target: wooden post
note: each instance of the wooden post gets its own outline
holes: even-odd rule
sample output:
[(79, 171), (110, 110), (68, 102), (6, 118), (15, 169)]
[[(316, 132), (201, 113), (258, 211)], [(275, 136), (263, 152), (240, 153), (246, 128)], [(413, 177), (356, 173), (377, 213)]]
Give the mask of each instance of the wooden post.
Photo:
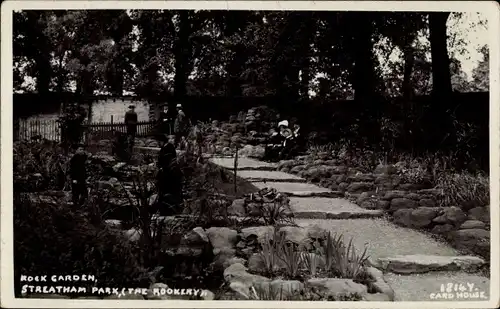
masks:
[(235, 195), (237, 192), (237, 176), (238, 158), (238, 148), (236, 145), (235, 149), (236, 149), (234, 161), (234, 189)]
[(111, 115), (111, 116), (111, 129), (112, 135), (114, 132), (113, 117), (113, 115)]

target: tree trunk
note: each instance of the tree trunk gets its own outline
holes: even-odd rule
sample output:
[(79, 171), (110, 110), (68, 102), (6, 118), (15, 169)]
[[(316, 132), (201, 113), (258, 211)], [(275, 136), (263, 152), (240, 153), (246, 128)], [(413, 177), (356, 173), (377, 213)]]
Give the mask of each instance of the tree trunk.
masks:
[(412, 46), (406, 46), (404, 49), (404, 75), (402, 87), (403, 89), (403, 96), (406, 102), (410, 102), (413, 98), (413, 93), (412, 76), (414, 64), (414, 54)]
[[(122, 96), (123, 94), (124, 80), (124, 76), (123, 69), (120, 63), (116, 63), (112, 64), (113, 67), (108, 69), (108, 78), (107, 83), (110, 90), (113, 96)], [(117, 59), (116, 59), (115, 61), (121, 61)]]
[(352, 52), (354, 56), (354, 70), (353, 79), (354, 99), (359, 112), (359, 120), (360, 136), (367, 137), (368, 143), (373, 144), (378, 140), (375, 132), (380, 132), (378, 125), (376, 112), (378, 111), (375, 101), (375, 76), (373, 56), (372, 27), (372, 20), (369, 13), (352, 13), (349, 24), (353, 26), (355, 25), (354, 44)]
[(242, 95), (240, 75), (242, 71), (243, 66), (246, 62), (247, 56), (244, 46), (239, 45), (235, 47), (234, 55), (232, 59), (227, 68), (228, 78), (227, 92), (228, 96), (233, 97), (237, 97)]
[(67, 51), (64, 51), (59, 57), (59, 63), (57, 75), (57, 93), (62, 94), (62, 93), (64, 90), (64, 85), (66, 77), (64, 73), (65, 73), (63, 67), (63, 62)]
[(447, 47), (447, 30), (446, 23), (450, 12), (433, 12), (429, 14), (429, 23), (432, 64), (432, 79), (433, 89), (432, 87), (433, 110), (431, 119), (429, 120), (432, 124), (430, 129), (434, 133), (431, 138), (431, 144), (437, 149), (447, 149), (456, 143), (456, 134), (449, 110), (452, 109), (452, 103), (450, 98), (452, 94), (452, 89), (450, 69), (450, 62)]
[(373, 43), (371, 39), (372, 33), (372, 26), (371, 21), (365, 13), (357, 13), (355, 18), (357, 25), (355, 32), (353, 51), (354, 57), (354, 73), (353, 84), (355, 101), (364, 102), (372, 98), (375, 90), (375, 77), (373, 57)]
[(36, 59), (37, 65), (36, 63), (37, 69), (37, 82), (36, 80), (37, 90), (40, 95), (46, 94), (49, 92), (51, 77), (51, 66), (49, 60), (44, 56), (46, 55), (39, 55), (41, 56)]
[(404, 132), (406, 135), (405, 141), (407, 149), (414, 149), (414, 132), (416, 131), (414, 127), (413, 114), (413, 103), (414, 91), (412, 81), (412, 76), (414, 64), (414, 51), (411, 45), (410, 46), (411, 42), (406, 41), (403, 48), (404, 58), (404, 75), (402, 87), (403, 93), (403, 113), (406, 117), (406, 121), (404, 121)]
[(307, 101), (309, 98), (309, 86), (311, 78), (311, 67), (310, 69), (311, 61), (311, 43), (314, 36), (315, 29), (314, 25), (315, 21), (313, 17), (309, 11), (305, 18), (304, 27), (301, 30), (302, 33), (300, 37), (302, 41), (301, 50), (301, 61), (300, 65), (301, 73), (301, 81), (299, 87), (299, 93), (302, 100)]
[(431, 45), (432, 69), (433, 91), (434, 94), (441, 97), (446, 96), (452, 93), (451, 77), (450, 70), (450, 62), (447, 47), (447, 36), (446, 32), (447, 30), (446, 23), (450, 12), (434, 12), (429, 14), (430, 43)]
[(186, 85), (189, 71), (187, 72), (188, 63), (191, 52), (189, 42), (189, 37), (191, 33), (191, 27), (188, 13), (190, 12), (182, 10), (183, 11), (179, 11), (179, 31), (177, 35), (177, 40), (176, 40), (174, 49), (175, 63), (174, 92), (174, 96), (176, 100), (181, 100), (187, 94)]

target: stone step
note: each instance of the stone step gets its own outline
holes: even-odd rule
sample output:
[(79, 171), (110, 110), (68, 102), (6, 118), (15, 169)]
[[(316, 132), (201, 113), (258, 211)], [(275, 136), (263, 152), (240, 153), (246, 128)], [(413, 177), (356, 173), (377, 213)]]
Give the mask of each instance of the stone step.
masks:
[[(238, 158), (238, 164), (237, 169), (240, 170), (266, 171), (276, 171), (276, 164), (264, 162), (248, 158)], [(214, 157), (209, 159), (210, 162), (225, 168), (230, 169), (234, 169), (234, 158)]]
[(237, 172), (237, 176), (247, 181), (252, 182), (280, 182), (301, 183), (305, 183), (306, 180), (297, 176), (277, 171), (264, 171), (246, 170), (242, 170)]
[[(490, 300), (490, 280), (483, 276), (461, 272), (434, 272), (422, 274), (409, 275), (405, 276), (391, 273), (384, 274), (384, 279), (391, 287), (394, 291), (395, 301), (451, 301), (455, 302), (480, 301), (484, 302)], [(479, 308), (494, 308), (495, 306), (483, 303)], [(451, 287), (451, 292), (446, 292), (447, 287)], [(440, 292), (444, 286), (445, 293)], [(457, 291), (454, 291), (455, 287), (457, 287)]]
[(430, 255), (414, 254), (412, 255), (401, 255), (382, 258), (379, 258), (374, 266), (384, 271), (400, 274), (407, 274), (424, 273), (434, 271), (458, 271), (477, 272), (481, 267), (485, 265), (485, 261), (481, 258), (472, 256), (448, 256)]
[(337, 198), (328, 198), (318, 197), (314, 198), (298, 197), (290, 197), (290, 206), (295, 218), (312, 219), (347, 219), (370, 218), (379, 217), (383, 216), (383, 211), (379, 210), (372, 210), (364, 209), (345, 199)]
[(276, 189), (277, 191), (285, 194), (291, 197), (296, 197), (309, 198), (314, 197), (331, 198), (335, 198), (344, 197), (343, 193), (339, 191), (334, 191), (311, 184), (307, 183), (293, 182), (252, 182), (253, 185), (259, 189), (268, 188)]
[(259, 189), (268, 188), (276, 189), (278, 192), (285, 193), (289, 195), (302, 196), (306, 197), (311, 195), (312, 193), (316, 193), (320, 196), (320, 194), (324, 194), (330, 196), (327, 194), (332, 192), (331, 190), (324, 188), (311, 184), (306, 183), (284, 182), (253, 182), (252, 184)]

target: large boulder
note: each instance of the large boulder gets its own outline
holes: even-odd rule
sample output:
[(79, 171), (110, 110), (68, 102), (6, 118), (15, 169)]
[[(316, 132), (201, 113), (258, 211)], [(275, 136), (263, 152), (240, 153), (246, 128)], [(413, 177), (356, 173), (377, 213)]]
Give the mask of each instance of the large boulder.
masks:
[(468, 215), (469, 219), (475, 220), (479, 220), (483, 222), (488, 223), (490, 222), (490, 215), (488, 207), (477, 207), (473, 208), (468, 211)]
[(351, 279), (324, 278), (312, 278), (307, 281), (308, 286), (312, 287), (318, 290), (323, 295), (328, 298), (328, 297), (332, 297), (335, 299), (340, 299), (351, 296), (355, 295), (364, 296), (367, 292), (367, 286), (362, 284), (356, 283)]
[(374, 185), (372, 182), (352, 182), (346, 189), (347, 191), (351, 193), (359, 193), (363, 192), (370, 191), (373, 189)]
[(434, 218), (436, 217), (440, 210), (439, 208), (431, 207), (420, 207), (418, 208), (413, 210), (410, 215), (411, 225), (418, 228), (429, 226)]
[(395, 223), (402, 226), (407, 227), (411, 226), (411, 217), (412, 209), (397, 209), (393, 214), (393, 219), (394, 223)]
[(269, 289), (272, 294), (276, 293), (280, 296), (282, 300), (292, 299), (296, 295), (300, 294), (305, 288), (303, 283), (299, 281), (295, 280), (287, 280), (277, 279), (269, 283), (265, 283), (263, 288)]
[(214, 267), (217, 269), (223, 270), (232, 264), (231, 262), (235, 257), (236, 253), (236, 249), (230, 248), (225, 247), (223, 248), (215, 248), (213, 251), (214, 255), (215, 255), (213, 263)]
[(212, 227), (208, 229), (207, 228), (206, 233), (214, 249), (215, 248), (232, 248), (236, 245), (237, 241), (237, 235), (238, 235), (237, 231), (230, 229), (226, 227)]
[(416, 201), (406, 198), (395, 198), (391, 200), (390, 205), (390, 211), (395, 211), (399, 209), (413, 209), (417, 207), (418, 205)]
[(265, 154), (265, 148), (259, 145), (254, 146), (250, 145), (246, 145), (238, 151), (238, 155), (242, 157), (246, 157), (251, 158), (260, 159), (264, 158)]
[(450, 237), (453, 242), (458, 249), (462, 249), (467, 251), (471, 251), (482, 256), (488, 260), (490, 256), (490, 231), (482, 229), (464, 229), (451, 232)]
[(250, 227), (242, 229), (240, 235), (242, 239), (248, 241), (249, 239), (250, 238), (255, 237), (258, 241), (259, 243), (263, 243), (267, 238), (271, 238), (272, 239), (274, 235), (274, 231), (275, 231), (273, 226), (258, 226), (256, 227)]
[(308, 236), (308, 231), (306, 228), (291, 226), (285, 226), (280, 228), (279, 232), (284, 233), (285, 241), (293, 243), (299, 245), (306, 245), (310, 242), (310, 238)]
[(486, 225), (485, 224), (484, 222), (477, 220), (466, 220), (460, 227), (460, 229), (484, 229)]
[(203, 246), (209, 243), (209, 240), (206, 233), (205, 232), (202, 227), (197, 227), (185, 234), (181, 240), (181, 245)]
[(246, 215), (245, 204), (245, 199), (235, 199), (232, 203), (227, 209), (228, 215), (243, 217)]
[(433, 218), (433, 222), (443, 224), (452, 224), (450, 225), (458, 226), (465, 222), (467, 218), (467, 216), (460, 208), (455, 206), (453, 206), (449, 207), (443, 208), (442, 214), (434, 219)]
[(250, 299), (251, 287), (262, 287), (265, 283), (269, 283), (271, 280), (265, 277), (248, 273), (247, 269), (244, 265), (239, 263), (235, 263), (225, 269), (223, 274), (225, 281), (229, 284), (229, 288), (234, 292), (234, 296), (238, 299)]

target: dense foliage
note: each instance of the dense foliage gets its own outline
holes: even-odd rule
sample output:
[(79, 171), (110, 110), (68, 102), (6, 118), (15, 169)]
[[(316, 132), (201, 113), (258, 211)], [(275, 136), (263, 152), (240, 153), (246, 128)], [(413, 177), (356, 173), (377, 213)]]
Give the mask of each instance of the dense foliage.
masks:
[[(280, 94), (296, 100), (309, 98), (310, 89), (323, 99), (331, 98), (340, 99), (377, 92), (390, 96), (429, 93), (433, 76), (449, 76), (442, 86), (451, 81), (458, 91), (487, 90), (486, 86), (488, 46), (481, 47), (479, 52), (486, 57), (473, 72), (473, 83), (468, 82), (455, 55), (464, 52), (465, 41), (457, 38), (457, 33), (448, 38), (447, 26), (450, 20), (458, 21), (463, 14), (402, 12), (313, 12), (291, 11), (225, 11), (125, 10), (87, 11), (21, 11), (14, 13), (14, 63), (15, 89), (21, 89), (25, 75), (36, 80), (35, 90), (39, 92), (72, 90), (82, 94), (107, 93), (118, 95), (129, 92), (148, 96), (172, 90), (178, 97), (191, 94), (238, 96)], [(431, 63), (428, 52), (431, 46), (433, 55), (444, 61)], [(402, 54), (396, 61), (392, 56), (394, 52)]]
[[(459, 33), (449, 31), (454, 22), (472, 20), (470, 14), (441, 12), (358, 12), (154, 10), (115, 10), (97, 11), (19, 11), (14, 14), (14, 84), (16, 90), (63, 93), (69, 91), (85, 97), (96, 94), (135, 94), (144, 98), (173, 96), (173, 102), (185, 102), (194, 97), (213, 98), (237, 105), (243, 99), (270, 98), (271, 104), (286, 115), (288, 111), (295, 112), (305, 131), (325, 131), (324, 140), (357, 141), (353, 146), (387, 152), (395, 150), (414, 153), (433, 152), (441, 148), (454, 154), (467, 164), (474, 159), (480, 160), (479, 165), (487, 169), (488, 127), (481, 124), (487, 121), (485, 102), (478, 109), (474, 98), (458, 97), (453, 92), (488, 91), (489, 46), (481, 46), (478, 51), (483, 57), (472, 71), (472, 76), (466, 75), (457, 57), (466, 53), (467, 43)], [(34, 88), (26, 90), (26, 77), (31, 77), (35, 84)], [(194, 104), (204, 110), (212, 103), (201, 101)], [(323, 127), (308, 128), (310, 118)], [(312, 105), (321, 109), (313, 114), (308, 114)], [(479, 15), (479, 26), (486, 26), (486, 20)], [(479, 115), (472, 120), (466, 118), (473, 114)]]

